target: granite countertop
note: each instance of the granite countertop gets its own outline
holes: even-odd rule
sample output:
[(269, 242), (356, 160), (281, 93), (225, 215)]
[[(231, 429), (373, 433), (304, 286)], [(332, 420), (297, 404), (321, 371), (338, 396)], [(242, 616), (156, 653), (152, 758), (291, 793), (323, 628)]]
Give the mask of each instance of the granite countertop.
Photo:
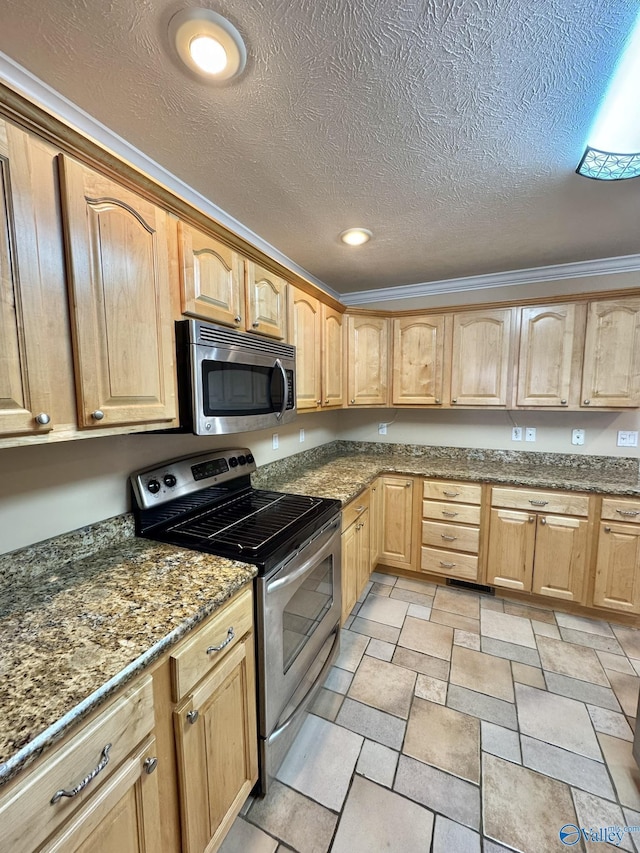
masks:
[(151, 663), (257, 574), (254, 566), (134, 537), (131, 517), (123, 516), (0, 558), (0, 633), (3, 688), (0, 721), (0, 785), (5, 783), (121, 687)]

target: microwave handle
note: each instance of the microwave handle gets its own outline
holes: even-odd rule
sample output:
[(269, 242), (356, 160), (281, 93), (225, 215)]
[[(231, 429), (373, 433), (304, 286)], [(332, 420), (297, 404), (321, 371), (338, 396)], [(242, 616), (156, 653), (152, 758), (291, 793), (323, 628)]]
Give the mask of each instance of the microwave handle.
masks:
[(287, 408), (289, 402), (287, 377), (286, 372), (279, 358), (276, 358), (275, 362), (275, 366), (281, 371), (283, 382), (284, 387), (283, 400), (283, 404), (280, 412), (275, 415), (278, 420), (282, 418)]

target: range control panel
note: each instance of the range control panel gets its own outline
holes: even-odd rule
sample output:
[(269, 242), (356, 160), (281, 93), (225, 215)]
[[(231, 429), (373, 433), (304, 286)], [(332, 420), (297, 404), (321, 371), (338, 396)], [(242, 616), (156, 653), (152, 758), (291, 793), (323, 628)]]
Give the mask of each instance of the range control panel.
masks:
[(250, 474), (256, 470), (254, 457), (248, 448), (237, 448), (229, 450), (216, 451), (174, 459), (158, 465), (136, 472), (129, 477), (138, 506), (142, 509), (155, 507), (174, 499), (217, 484), (226, 482), (237, 477)]

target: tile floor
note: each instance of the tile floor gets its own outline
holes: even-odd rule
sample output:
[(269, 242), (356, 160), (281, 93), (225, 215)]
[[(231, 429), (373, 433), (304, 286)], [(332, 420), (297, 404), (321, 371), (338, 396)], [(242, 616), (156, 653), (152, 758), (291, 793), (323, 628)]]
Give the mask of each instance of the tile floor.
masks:
[[(499, 853), (505, 849), (534, 853), (567, 849), (558, 834), (566, 823), (596, 831), (609, 827), (608, 841), (577, 840), (571, 850), (640, 850), (640, 772), (630, 755), (640, 680), (640, 631), (446, 586), (375, 573), (343, 629), (340, 655), (266, 799), (249, 800), (221, 848), (224, 853), (270, 853), (293, 850), (303, 853), (372, 853), (391, 850), (400, 853)], [(611, 828), (637, 827), (616, 837)]]

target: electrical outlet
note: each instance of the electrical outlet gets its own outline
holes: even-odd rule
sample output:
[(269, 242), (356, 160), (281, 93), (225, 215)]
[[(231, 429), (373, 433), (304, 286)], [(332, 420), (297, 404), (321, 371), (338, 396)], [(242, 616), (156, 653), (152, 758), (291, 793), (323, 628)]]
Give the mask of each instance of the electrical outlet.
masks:
[(299, 433), (299, 442), (302, 443), (305, 441), (305, 432), (304, 428), (300, 428)]
[(387, 433), (387, 424), (385, 423), (379, 423), (378, 430), (379, 434), (382, 435), (386, 435)]
[(273, 433), (272, 436), (272, 449), (275, 450), (279, 448), (279, 437), (277, 433)]
[(581, 429), (572, 429), (572, 444), (578, 446), (583, 446), (585, 442), (585, 430)]
[(536, 428), (525, 428), (525, 441), (532, 442), (536, 442)]
[(522, 441), (522, 427), (513, 426), (512, 431), (512, 441)]
[(617, 438), (617, 446), (622, 447), (638, 447), (638, 431), (618, 431)]

